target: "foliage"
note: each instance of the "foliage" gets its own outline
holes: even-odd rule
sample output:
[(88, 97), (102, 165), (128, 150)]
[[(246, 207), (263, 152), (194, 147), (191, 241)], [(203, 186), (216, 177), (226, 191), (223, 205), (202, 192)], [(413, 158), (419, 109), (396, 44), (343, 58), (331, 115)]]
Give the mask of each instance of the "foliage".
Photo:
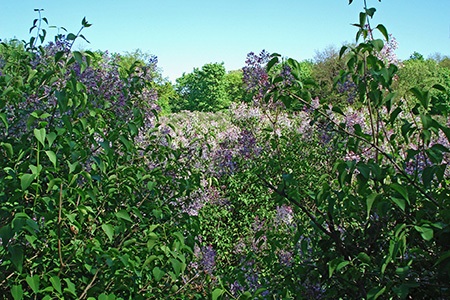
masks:
[[(434, 109), (437, 109), (444, 113), (448, 113), (450, 100), (448, 92), (436, 90), (432, 88), (435, 84), (439, 84), (444, 87), (448, 91), (450, 90), (450, 74), (449, 69), (441, 65), (436, 61), (432, 59), (424, 59), (417, 55), (418, 58), (412, 58), (403, 62), (398, 72), (398, 79), (394, 87), (399, 96), (403, 98), (410, 98), (408, 94), (412, 88), (416, 87), (426, 91), (430, 91), (432, 98)], [(414, 102), (418, 101), (414, 98)]]
[(210, 111), (218, 111), (227, 108), (234, 99), (234, 97), (242, 97), (242, 83), (239, 79), (239, 72), (227, 74), (223, 64), (213, 63), (204, 65), (201, 69), (195, 68), (192, 73), (185, 74), (180, 78), (178, 78), (175, 88), (179, 96), (172, 105), (174, 111), (186, 110)]
[(345, 61), (339, 58), (339, 50), (331, 46), (323, 50), (316, 52), (314, 63), (312, 67), (312, 76), (317, 86), (311, 90), (312, 95), (330, 103), (337, 104), (344, 104), (348, 102), (352, 103), (354, 96), (354, 83), (349, 80), (347, 84), (344, 83), (341, 90), (336, 91), (335, 87), (335, 79), (345, 67)]
[[(10, 298), (139, 299), (365, 299), (389, 298), (446, 299), (450, 297), (450, 250), (447, 242), (450, 236), (449, 173), (448, 69), (437, 60), (413, 59), (400, 63), (395, 56), (396, 42), (383, 25), (371, 26), (376, 10), (365, 5), (358, 18), (356, 43), (324, 54), (314, 62), (302, 62), (265, 52), (248, 54), (244, 70), (226, 73), (223, 64), (209, 64), (181, 77), (174, 89), (159, 73), (156, 58), (137, 51), (126, 55), (70, 50), (75, 39), (84, 38), (81, 33), (56, 36), (55, 41), (44, 45), (46, 33), (41, 27), (44, 18), (35, 19), (33, 38), (28, 42), (11, 41), (0, 45), (0, 294)], [(161, 102), (167, 106), (159, 116)], [(83, 19), (82, 29), (91, 25)]]
[[(358, 104), (366, 117), (352, 121), (347, 118), (348, 108), (331, 105), (326, 100), (321, 107), (294, 92), (291, 84), (283, 93), (282, 88), (269, 90), (264, 102), (277, 101), (286, 102), (286, 92), (293, 98), (313, 109), (318, 122), (326, 120), (331, 130), (340, 133), (336, 146), (345, 152), (345, 159), (338, 159), (333, 168), (318, 181), (319, 191), (314, 191), (297, 180), (295, 170), (278, 173), (280, 177), (263, 174), (261, 170), (270, 170), (282, 162), (282, 158), (253, 171), (261, 176), (261, 182), (282, 198), (297, 206), (300, 220), (299, 228), (310, 228), (310, 243), (312, 247), (312, 264), (307, 265), (310, 274), (317, 274), (314, 283), (321, 283), (322, 292), (321, 297), (332, 298), (407, 298), (409, 294), (419, 298), (432, 298), (443, 299), (449, 297), (449, 250), (444, 241), (449, 235), (448, 173), (446, 169), (447, 163), (449, 131), (446, 118), (435, 106), (439, 103), (429, 91), (418, 88), (412, 88), (414, 108), (404, 108), (398, 100), (392, 87), (398, 67), (381, 56), (384, 40), (390, 39), (386, 29), (382, 24), (372, 28), (370, 22), (376, 10), (365, 6), (358, 23), (354, 24), (358, 29), (356, 46), (344, 46), (339, 54), (346, 57), (346, 69), (339, 72), (343, 81), (350, 78), (356, 87)], [(276, 239), (266, 239), (272, 253), (278, 249)], [(267, 66), (270, 81), (271, 68), (279, 62), (276, 54)], [(279, 141), (272, 144), (273, 153), (285, 148)], [(375, 29), (382, 34), (383, 39), (374, 38)], [(434, 84), (433, 89), (444, 90), (443, 86)], [(295, 81), (298, 90), (304, 88), (299, 82)], [(295, 64), (291, 63), (292, 70), (295, 75)]]
[[(73, 41), (80, 36), (81, 29), (77, 35), (58, 36), (53, 43), (37, 46), (35, 37), (22, 46), (14, 42), (1, 44), (0, 109), (0, 158), (0, 242), (0, 293), (6, 297), (44, 299), (93, 299), (97, 298), (126, 299), (160, 298), (164, 295), (176, 293), (192, 253), (193, 241), (188, 238), (194, 218), (187, 219), (170, 206), (170, 198), (189, 193), (189, 185), (195, 186), (195, 174), (180, 166), (171, 150), (146, 133), (155, 126), (155, 97), (150, 80), (152, 72), (135, 66), (126, 70), (128, 76), (120, 76), (116, 58), (103, 54), (101, 61), (94, 53), (70, 51)], [(91, 25), (83, 18), (82, 29)], [(98, 64), (98, 68), (90, 65), (92, 57)]]

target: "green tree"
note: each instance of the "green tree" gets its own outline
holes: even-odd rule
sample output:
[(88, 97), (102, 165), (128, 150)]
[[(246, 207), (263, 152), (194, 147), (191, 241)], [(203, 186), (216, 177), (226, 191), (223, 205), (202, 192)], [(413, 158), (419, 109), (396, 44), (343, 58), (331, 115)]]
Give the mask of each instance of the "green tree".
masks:
[(232, 102), (239, 102), (245, 99), (246, 95), (245, 89), (243, 83), (243, 74), (242, 70), (235, 70), (227, 73), (224, 78), (227, 95), (231, 103)]
[(341, 103), (346, 101), (347, 96), (337, 92), (334, 87), (335, 79), (345, 67), (345, 60), (339, 58), (339, 52), (334, 46), (330, 46), (323, 50), (316, 52), (313, 65), (312, 66), (311, 75), (316, 84), (316, 85), (311, 91), (312, 97), (317, 97), (329, 103)]
[[(432, 101), (436, 108), (444, 112), (448, 111), (449, 102), (450, 78), (450, 69), (439, 63), (433, 59), (423, 59), (423, 56), (416, 52), (407, 60), (406, 60), (398, 72), (398, 79), (394, 86), (399, 97), (406, 99), (408, 95), (414, 86), (423, 90), (430, 91), (433, 97)], [(432, 88), (435, 84), (439, 84), (446, 88), (446, 91), (440, 91)], [(417, 99), (409, 97), (415, 101)]]
[(227, 92), (226, 75), (226, 71), (223, 63), (211, 63), (209, 64), (205, 64), (201, 69), (195, 68), (192, 73), (183, 74), (182, 77), (177, 79), (175, 89), (179, 96), (176, 103), (172, 103), (175, 111), (184, 110), (213, 111), (217, 111), (228, 107), (231, 101)]

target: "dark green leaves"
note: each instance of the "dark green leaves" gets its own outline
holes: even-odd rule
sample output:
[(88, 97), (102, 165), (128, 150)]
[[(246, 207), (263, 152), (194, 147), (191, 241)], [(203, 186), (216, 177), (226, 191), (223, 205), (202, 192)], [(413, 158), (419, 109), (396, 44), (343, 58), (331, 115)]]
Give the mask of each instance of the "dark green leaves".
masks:
[(36, 294), (39, 292), (40, 280), (39, 276), (38, 275), (34, 275), (32, 276), (28, 276), (26, 277), (26, 281), (31, 289), (32, 289), (33, 293)]
[(376, 26), (376, 30), (377, 28), (382, 34), (386, 41), (389, 41), (389, 35), (387, 31), (387, 30), (384, 25), (380, 24)]
[(415, 230), (420, 233), (423, 239), (427, 241), (429, 241), (433, 238), (434, 234), (434, 232), (430, 225), (426, 224), (425, 224), (421, 226), (414, 226)]

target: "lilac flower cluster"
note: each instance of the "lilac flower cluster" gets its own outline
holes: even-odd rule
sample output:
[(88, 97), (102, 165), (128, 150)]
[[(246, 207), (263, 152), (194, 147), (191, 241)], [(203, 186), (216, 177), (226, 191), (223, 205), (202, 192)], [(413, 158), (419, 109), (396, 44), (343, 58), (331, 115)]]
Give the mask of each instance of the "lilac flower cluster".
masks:
[(201, 261), (201, 265), (203, 269), (207, 274), (212, 275), (215, 269), (215, 264), (216, 252), (213, 248), (211, 244), (207, 246), (203, 246), (201, 249), (202, 257)]
[[(29, 92), (24, 92), (24, 100), (16, 104), (8, 102), (5, 108), (10, 124), (9, 134), (17, 137), (22, 135), (26, 129), (24, 122), (28, 119), (28, 115), (34, 111), (39, 110), (54, 114), (48, 118), (57, 120), (61, 117), (59, 110), (52, 109), (58, 104), (54, 91), (61, 91), (65, 89), (68, 82), (71, 78), (83, 84), (86, 93), (89, 99), (88, 103), (96, 107), (108, 109), (114, 113), (118, 119), (125, 121), (130, 120), (134, 117), (130, 104), (143, 112), (145, 123), (144, 127), (148, 129), (152, 126), (154, 117), (153, 111), (158, 110), (157, 101), (157, 93), (155, 89), (149, 87), (148, 83), (153, 81), (156, 70), (156, 58), (152, 57), (147, 65), (137, 68), (134, 76), (140, 80), (120, 77), (119, 64), (121, 57), (117, 55), (111, 55), (105, 52), (99, 62), (92, 66), (82, 67), (78, 61), (69, 65), (64, 74), (48, 81), (44, 81), (45, 84)], [(63, 36), (59, 36), (55, 41), (49, 43), (36, 52), (29, 63), (33, 69), (37, 70), (39, 74), (46, 74), (49, 69), (58, 67), (55, 63), (55, 54), (63, 52), (63, 57), (57, 64), (61, 65), (73, 55), (70, 51), (71, 42), (66, 40)], [(140, 84), (137, 88), (131, 89), (132, 85)], [(134, 89), (134, 94), (129, 92)], [(86, 58), (82, 59), (86, 64)]]
[(301, 296), (302, 296), (302, 299), (314, 300), (319, 299), (324, 299), (326, 290), (324, 289), (320, 283), (309, 281), (311, 280), (307, 279), (302, 284), (305, 289)]
[(278, 251), (278, 256), (280, 264), (281, 264), (286, 267), (292, 267), (294, 259), (293, 257), (293, 253), (290, 251), (285, 250), (281, 249), (283, 250)]
[(340, 94), (344, 94), (347, 95), (347, 100), (349, 104), (353, 104), (357, 95), (357, 87), (355, 83), (351, 80), (350, 76), (347, 76), (345, 80), (346, 81), (339, 81), (336, 86), (337, 90)]
[(291, 68), (285, 63), (281, 63), (281, 68), (274, 72), (271, 69), (271, 73), (276, 73), (277, 76), (281, 77), (281, 81), (275, 84), (271, 83), (270, 77), (274, 76), (275, 74), (267, 74), (267, 63), (271, 60), (271, 55), (263, 49), (259, 55), (257, 55), (253, 52), (248, 53), (245, 63), (246, 65), (243, 69), (243, 81), (248, 92), (252, 94), (253, 100), (253, 104), (257, 106), (263, 106), (269, 109), (284, 108), (283, 102), (279, 101), (275, 101), (272, 99), (266, 99), (262, 101), (266, 94), (277, 87), (284, 87), (291, 86), (295, 80), (294, 76), (292, 75)]
[[(239, 292), (241, 292), (244, 290), (248, 290), (254, 292), (260, 288), (263, 287), (266, 282), (260, 277), (259, 272), (256, 265), (254, 261), (246, 261), (240, 270), (244, 273), (244, 279), (245, 281), (243, 286), (237, 281), (232, 284), (230, 288), (234, 296), (239, 296)], [(261, 296), (264, 297), (268, 296), (270, 292), (267, 290), (263, 292), (262, 291)]]
[(353, 108), (349, 107), (345, 113), (345, 123), (346, 127), (349, 132), (353, 133), (355, 129), (354, 128), (355, 125), (359, 125), (361, 128), (362, 132), (367, 133), (369, 133), (369, 129), (367, 125), (366, 126), (366, 122), (364, 114), (361, 110), (354, 110)]
[(258, 56), (254, 52), (250, 52), (247, 56), (245, 63), (246, 65), (243, 69), (243, 80), (245, 84), (248, 91), (254, 93), (254, 100), (258, 102), (260, 101), (270, 86), (269, 77), (266, 71), (266, 65), (270, 59), (270, 53), (269, 53), (263, 49)]
[(292, 207), (284, 204), (281, 206), (277, 206), (276, 209), (275, 225), (279, 226), (283, 224), (287, 226), (292, 226), (294, 223), (294, 216)]
[(393, 65), (398, 65), (401, 63), (400, 62), (395, 52), (396, 51), (398, 47), (398, 43), (395, 37), (392, 36), (392, 34), (389, 34), (389, 39), (384, 45), (381, 51), (377, 54), (378, 58), (382, 60), (386, 65), (395, 64)]
[(199, 212), (206, 204), (210, 204), (224, 206), (228, 205), (229, 201), (225, 198), (221, 194), (220, 190), (213, 186), (206, 186), (208, 187), (203, 187), (198, 190), (194, 192), (188, 197), (179, 198), (177, 202), (173, 203), (176, 206), (181, 207), (181, 210), (191, 216), (198, 216)]

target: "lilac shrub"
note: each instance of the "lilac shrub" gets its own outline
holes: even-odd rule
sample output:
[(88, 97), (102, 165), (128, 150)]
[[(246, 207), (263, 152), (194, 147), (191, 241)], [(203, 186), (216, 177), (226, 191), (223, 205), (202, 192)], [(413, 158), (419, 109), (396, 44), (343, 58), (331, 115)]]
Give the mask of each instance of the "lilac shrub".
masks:
[[(78, 87), (86, 91), (89, 103), (96, 107), (109, 109), (119, 118), (123, 120), (131, 120), (133, 116), (133, 107), (125, 107), (132, 102), (136, 109), (141, 110), (145, 120), (144, 125), (146, 130), (152, 127), (154, 122), (154, 111), (158, 111), (156, 91), (148, 84), (153, 81), (153, 75), (156, 71), (156, 59), (152, 60), (145, 66), (138, 68), (129, 74), (130, 78), (120, 77), (118, 64), (121, 59), (119, 55), (111, 55), (106, 52), (101, 55), (100, 62), (95, 66), (87, 64), (86, 58), (95, 54), (87, 54), (82, 61), (77, 61), (71, 64), (65, 69), (61, 69), (62, 74), (56, 80), (49, 82), (45, 81), (35, 89), (24, 91), (23, 100), (18, 102), (9, 102), (5, 108), (10, 125), (9, 134), (13, 137), (18, 137), (22, 135), (30, 114), (35, 111), (42, 111), (51, 114), (46, 118), (49, 122), (60, 118), (61, 114), (53, 108), (56, 107), (58, 94), (53, 92), (63, 89), (72, 78), (83, 85)], [(64, 60), (74, 59), (70, 51), (71, 43), (61, 35), (55, 42), (51, 42), (40, 48), (40, 51), (35, 53), (30, 61), (32, 72), (45, 75), (47, 67), (58, 72), (58, 66), (62, 66)], [(147, 83), (149, 86), (141, 86), (138, 94), (133, 95), (129, 93), (131, 85)], [(55, 57), (58, 54), (62, 55), (62, 59), (55, 63)], [(105, 100), (109, 103), (109, 107), (103, 107)], [(131, 101), (138, 98), (140, 101)]]

